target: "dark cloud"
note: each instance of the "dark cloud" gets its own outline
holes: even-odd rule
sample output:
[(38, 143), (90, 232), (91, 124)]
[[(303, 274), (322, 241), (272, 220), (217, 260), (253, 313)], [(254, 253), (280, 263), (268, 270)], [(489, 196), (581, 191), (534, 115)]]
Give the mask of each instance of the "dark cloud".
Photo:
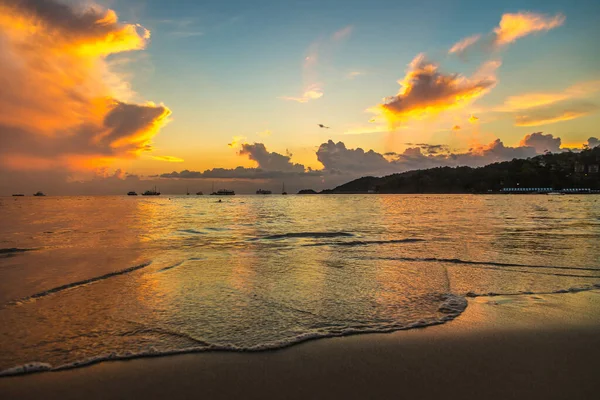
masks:
[(587, 146), (590, 148), (594, 148), (595, 147), (600, 146), (600, 139), (599, 139), (595, 137), (590, 137), (588, 140)]
[(121, 40), (132, 40), (132, 33), (138, 29), (142, 32), (138, 33), (141, 48), (143, 38), (149, 35), (148, 31), (138, 26), (119, 23), (117, 16), (114, 11), (90, 6), (81, 6), (77, 8), (55, 0), (0, 0), (0, 7), (5, 7), (21, 15), (26, 15), (30, 18), (35, 19), (41, 27), (48, 30), (52, 33), (59, 33), (58, 37), (69, 36), (69, 40), (76, 38), (95, 39), (116, 41)]
[(241, 155), (246, 155), (252, 160), (257, 162), (259, 169), (267, 171), (276, 171), (287, 172), (304, 173), (305, 169), (304, 165), (300, 164), (295, 164), (291, 162), (291, 154), (287, 155), (282, 155), (275, 152), (268, 152), (264, 144), (260, 143), (255, 143), (253, 144), (242, 144), (242, 147), (239, 153)]
[(324, 171), (336, 173), (373, 173), (383, 171), (392, 171), (393, 168), (383, 155), (370, 150), (366, 152), (362, 148), (352, 149), (347, 149), (343, 142), (334, 143), (331, 139), (326, 143), (321, 144), (316, 153), (318, 160), (324, 165)]
[(554, 138), (552, 134), (544, 134), (541, 132), (536, 132), (525, 136), (520, 142), (520, 146), (526, 146), (533, 147), (537, 153), (543, 153), (548, 151), (553, 153), (560, 152), (561, 142), (561, 138)]

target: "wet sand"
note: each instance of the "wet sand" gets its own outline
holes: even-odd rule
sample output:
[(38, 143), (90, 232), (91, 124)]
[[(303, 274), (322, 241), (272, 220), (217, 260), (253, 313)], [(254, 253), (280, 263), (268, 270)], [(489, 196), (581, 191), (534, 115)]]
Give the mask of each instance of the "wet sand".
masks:
[(43, 373), (0, 379), (0, 398), (7, 399), (168, 399), (191, 398), (217, 399), (225, 398), (264, 399), (408, 398), (421, 399), (578, 399), (597, 398), (600, 388), (598, 376), (600, 357), (600, 290), (581, 293), (537, 296), (491, 297), (470, 299), (468, 309), (455, 320), (444, 325), (387, 334), (372, 334), (311, 341), (281, 350), (258, 353), (203, 353), (102, 363), (88, 367), (59, 372)]

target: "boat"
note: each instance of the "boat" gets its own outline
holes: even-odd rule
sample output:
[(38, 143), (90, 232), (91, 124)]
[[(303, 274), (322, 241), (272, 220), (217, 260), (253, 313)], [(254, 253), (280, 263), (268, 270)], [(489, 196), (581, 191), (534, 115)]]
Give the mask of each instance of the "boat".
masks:
[(160, 195), (160, 192), (157, 191), (156, 186), (155, 186), (154, 190), (148, 190), (141, 194), (144, 196), (156, 196)]
[(235, 192), (232, 190), (221, 189), (215, 192), (211, 193), (211, 195), (235, 195)]
[(285, 190), (285, 185), (283, 182), (282, 187), (282, 195), (287, 195), (287, 192)]
[(25, 195), (23, 194), (12, 194), (13, 197), (22, 197)]
[(196, 191), (196, 195), (203, 195), (203, 192), (201, 191), (197, 192)]
[(273, 191), (260, 189), (256, 191), (256, 194), (260, 194), (265, 195), (272, 194), (272, 192)]
[(131, 191), (126, 194), (129, 196), (136, 196), (138, 195), (135, 191)]
[(34, 192), (33, 196), (40, 197), (46, 196), (43, 192), (39, 191), (35, 193)]

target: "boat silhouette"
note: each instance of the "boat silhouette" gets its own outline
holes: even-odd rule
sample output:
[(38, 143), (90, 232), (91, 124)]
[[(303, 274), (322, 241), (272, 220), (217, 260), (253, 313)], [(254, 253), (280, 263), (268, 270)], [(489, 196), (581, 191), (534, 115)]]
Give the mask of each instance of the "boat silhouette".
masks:
[(148, 190), (141, 194), (144, 196), (157, 196), (161, 194), (161, 193), (157, 191), (156, 186), (155, 186), (154, 190)]
[(40, 197), (46, 196), (43, 192), (39, 191), (35, 193), (34, 192), (33, 196)]
[(131, 191), (126, 194), (129, 196), (136, 196), (138, 195), (135, 191)]

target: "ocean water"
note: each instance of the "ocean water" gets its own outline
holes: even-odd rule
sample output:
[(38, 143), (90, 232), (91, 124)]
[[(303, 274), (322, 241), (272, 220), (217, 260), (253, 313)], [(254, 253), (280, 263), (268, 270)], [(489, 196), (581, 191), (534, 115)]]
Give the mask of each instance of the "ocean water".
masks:
[(387, 332), (449, 322), (467, 307), (466, 297), (567, 292), (600, 289), (600, 196), (369, 195), (235, 196), (218, 201), (214, 196), (0, 198), (0, 367), (1, 375), (51, 369), (69, 368), (105, 360), (198, 351), (257, 351), (288, 346), (309, 339), (372, 332)]

